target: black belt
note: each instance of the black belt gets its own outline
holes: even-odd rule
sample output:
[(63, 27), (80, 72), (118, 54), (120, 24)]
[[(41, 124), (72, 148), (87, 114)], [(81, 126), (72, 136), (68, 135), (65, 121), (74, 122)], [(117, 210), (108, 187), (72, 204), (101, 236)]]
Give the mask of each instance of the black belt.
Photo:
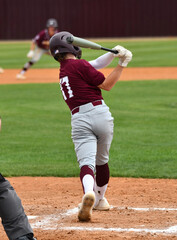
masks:
[[(98, 101), (91, 102), (93, 106), (103, 105), (102, 104), (102, 100), (98, 100)], [(79, 107), (74, 108), (71, 112), (73, 116), (74, 114), (79, 112)]]

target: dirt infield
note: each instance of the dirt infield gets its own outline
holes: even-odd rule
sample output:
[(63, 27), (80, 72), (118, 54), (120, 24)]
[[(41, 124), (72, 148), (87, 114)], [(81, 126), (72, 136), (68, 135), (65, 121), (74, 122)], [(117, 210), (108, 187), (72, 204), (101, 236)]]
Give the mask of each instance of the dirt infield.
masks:
[[(80, 223), (77, 219), (77, 204), (81, 201), (82, 191), (79, 178), (29, 177), (9, 178), (11, 183), (15, 188), (22, 200), (25, 210), (28, 215), (36, 236), (40, 240), (54, 240), (58, 239), (83, 240), (108, 240), (112, 239), (125, 240), (144, 239), (173, 240), (177, 239), (177, 180), (151, 179), (111, 178), (106, 196), (111, 206), (111, 210), (103, 212), (93, 211), (92, 221), (88, 223)], [(7, 240), (7, 238), (0, 225), (0, 240)]]
[[(5, 70), (4, 74), (0, 74), (0, 84), (13, 84), (34, 83), (51, 83), (58, 82), (59, 69), (31, 69), (27, 72), (26, 77), (28, 77), (24, 80), (17, 80), (16, 78), (16, 74), (20, 71), (16, 69), (8, 69), (6, 70)], [(160, 67), (154, 68), (156, 67), (148, 68), (126, 68), (121, 76), (120, 80), (123, 81), (128, 80), (126, 81), (137, 80), (148, 80), (169, 79), (177, 79), (177, 67)], [(113, 70), (110, 68), (106, 68), (99, 71), (103, 72), (106, 76)]]

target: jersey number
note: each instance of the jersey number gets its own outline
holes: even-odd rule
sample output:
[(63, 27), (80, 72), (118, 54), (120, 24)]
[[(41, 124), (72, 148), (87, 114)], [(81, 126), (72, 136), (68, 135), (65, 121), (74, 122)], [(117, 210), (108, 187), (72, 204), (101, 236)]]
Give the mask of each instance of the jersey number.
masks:
[(67, 92), (69, 96), (69, 98), (71, 98), (75, 95), (73, 95), (73, 90), (72, 92), (71, 88), (69, 84), (69, 80), (67, 76), (65, 77), (60, 79), (60, 86), (63, 96), (64, 100), (67, 100), (67, 98), (63, 88), (63, 86), (65, 86), (67, 90)]

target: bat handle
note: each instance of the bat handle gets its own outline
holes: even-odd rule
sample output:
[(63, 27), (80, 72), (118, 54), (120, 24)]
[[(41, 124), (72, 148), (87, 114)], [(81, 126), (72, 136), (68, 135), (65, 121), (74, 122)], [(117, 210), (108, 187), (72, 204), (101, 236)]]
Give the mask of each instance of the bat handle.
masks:
[(115, 54), (118, 54), (118, 51), (116, 50), (111, 49), (107, 48), (101, 47), (101, 49), (107, 51), (111, 52)]

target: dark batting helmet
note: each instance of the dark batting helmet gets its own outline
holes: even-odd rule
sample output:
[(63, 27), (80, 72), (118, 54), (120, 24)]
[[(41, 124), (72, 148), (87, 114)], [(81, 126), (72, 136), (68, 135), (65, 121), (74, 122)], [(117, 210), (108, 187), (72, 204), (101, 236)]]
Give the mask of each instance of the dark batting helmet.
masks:
[(47, 20), (46, 26), (47, 28), (51, 27), (58, 28), (58, 23), (56, 19), (51, 18)]
[(51, 53), (55, 60), (58, 61), (59, 58), (61, 53), (71, 53), (75, 55), (76, 57), (80, 59), (81, 57), (81, 53), (82, 53), (80, 48), (72, 45), (73, 44), (68, 43), (67, 38), (74, 36), (71, 33), (67, 32), (63, 31), (65, 32), (60, 32), (55, 34), (50, 40), (49, 46), (50, 48)]

